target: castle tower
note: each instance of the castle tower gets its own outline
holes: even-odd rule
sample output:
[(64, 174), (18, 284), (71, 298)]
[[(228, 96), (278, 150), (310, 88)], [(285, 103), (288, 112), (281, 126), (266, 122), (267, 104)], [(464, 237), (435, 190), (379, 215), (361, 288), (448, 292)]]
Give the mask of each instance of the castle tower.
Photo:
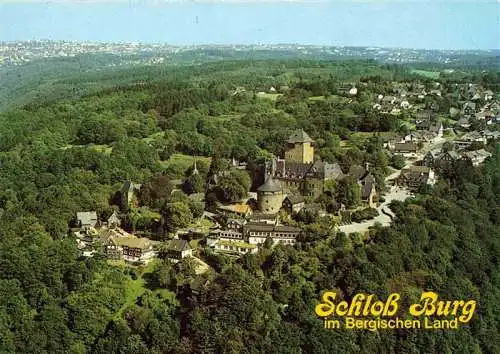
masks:
[(282, 187), (279, 181), (273, 179), (271, 175), (269, 175), (263, 185), (262, 185), (257, 189), (257, 193), (258, 207), (259, 211), (266, 214), (274, 214), (278, 213), (281, 208), (283, 200), (283, 192)]
[(286, 162), (307, 163), (313, 163), (314, 159), (314, 140), (312, 140), (304, 130), (298, 130), (290, 136), (286, 143), (285, 160)]

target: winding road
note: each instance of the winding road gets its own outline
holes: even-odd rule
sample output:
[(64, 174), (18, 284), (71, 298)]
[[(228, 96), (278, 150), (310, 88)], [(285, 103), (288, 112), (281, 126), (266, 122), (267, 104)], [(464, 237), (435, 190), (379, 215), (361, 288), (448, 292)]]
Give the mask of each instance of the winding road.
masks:
[[(394, 200), (403, 201), (412, 196), (411, 192), (404, 188), (396, 186), (392, 186), (389, 192), (384, 196), (385, 201), (378, 206), (377, 209), (379, 215), (373, 219), (364, 222), (347, 224), (339, 226), (339, 231), (347, 233), (364, 232), (368, 231), (370, 227), (374, 226), (377, 222), (384, 226), (389, 226), (394, 216), (393, 212), (389, 208), (390, 203)], [(438, 138), (432, 143), (427, 146), (416, 156), (416, 160), (420, 160), (424, 157), (427, 152), (431, 151), (440, 150), (446, 140), (445, 138)], [(402, 170), (398, 170), (384, 178), (387, 185), (391, 184), (389, 182), (397, 178)], [(404, 168), (406, 168), (415, 161), (414, 159), (413, 162), (409, 162)]]

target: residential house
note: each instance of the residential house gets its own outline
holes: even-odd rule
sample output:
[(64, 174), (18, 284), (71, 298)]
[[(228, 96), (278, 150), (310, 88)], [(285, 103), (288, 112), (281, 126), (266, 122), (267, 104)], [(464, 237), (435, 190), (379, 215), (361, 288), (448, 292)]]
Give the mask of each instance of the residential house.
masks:
[(429, 131), (432, 133), (436, 134), (437, 137), (441, 138), (443, 135), (444, 129), (442, 123), (440, 123), (434, 122), (436, 123), (432, 123), (429, 127)]
[(424, 166), (415, 166), (411, 165), (408, 169), (403, 169), (397, 181), (398, 185), (407, 187), (409, 189), (414, 191), (418, 190), (421, 186), (426, 185), (434, 185), (436, 181), (434, 170), (428, 167)]
[(176, 260), (180, 260), (184, 258), (192, 255), (192, 249), (188, 241), (179, 239), (173, 239), (168, 242), (165, 251), (166, 257), (170, 259)]
[(469, 102), (471, 101), (467, 102), (466, 102), (463, 107), (463, 114), (469, 116), (471, 116), (475, 114), (476, 110), (476, 103), (474, 102)]
[(500, 132), (498, 131), (492, 131), (486, 130), (482, 132), (482, 134), (487, 140), (487, 141), (491, 140), (495, 140), (500, 139)]
[(487, 158), (492, 156), (492, 154), (484, 149), (479, 149), (481, 150), (471, 151), (467, 151), (463, 153), (462, 154), (462, 158), (465, 160), (470, 162), (473, 166), (477, 166), (483, 163)]
[(272, 239), (274, 245), (275, 244), (279, 243), (286, 244), (295, 244), (297, 236), (301, 233), (301, 229), (295, 227), (280, 225), (272, 225), (260, 223), (248, 223), (244, 225), (244, 233), (248, 239), (248, 243), (253, 244), (263, 244), (266, 240), (268, 238)]
[(456, 123), (456, 125), (460, 127), (465, 129), (469, 129), (471, 126), (470, 118), (468, 117), (461, 117)]
[(474, 143), (480, 143), (484, 145), (488, 144), (487, 143), (487, 139), (483, 135), (476, 131), (471, 131), (473, 132), (467, 133), (465, 134), (455, 141), (455, 144), (459, 149), (468, 147)]
[(227, 253), (234, 253), (242, 255), (249, 253), (256, 253), (258, 250), (258, 245), (252, 244), (242, 241), (235, 241), (219, 240), (213, 244), (216, 251), (221, 251)]
[(438, 151), (429, 151), (424, 157), (422, 161), (422, 165), (427, 167), (434, 168), (438, 165), (438, 163), (441, 153)]
[(485, 90), (483, 94), (484, 96), (484, 100), (487, 101), (492, 100), (494, 97), (494, 93), (490, 90), (486, 90), (486, 92)]
[(291, 214), (298, 213), (303, 207), (304, 209), (305, 203), (304, 198), (300, 195), (294, 194), (288, 194), (284, 199), (282, 204), (282, 208), (288, 213)]
[(95, 227), (98, 223), (98, 219), (97, 214), (94, 210), (89, 212), (77, 212), (76, 216), (77, 222), (77, 226), (81, 228), (86, 231), (90, 229)]
[(360, 183), (361, 187), (361, 199), (364, 206), (372, 208), (375, 208), (377, 204), (375, 200), (376, 196), (376, 187), (375, 189), (376, 182), (374, 177), (370, 174), (364, 178)]
[(114, 236), (107, 237), (105, 245), (108, 258), (119, 259), (123, 258), (124, 260), (134, 262), (143, 262), (154, 257), (156, 253), (153, 249), (152, 242), (146, 238), (138, 238), (132, 235), (120, 237)]
[(277, 225), (279, 220), (278, 214), (277, 213), (273, 214), (268, 214), (259, 212), (255, 212), (249, 217), (249, 222), (259, 223), (263, 223), (273, 225)]
[(234, 216), (246, 218), (252, 214), (252, 210), (249, 205), (245, 204), (236, 203), (236, 204), (225, 205), (221, 205), (217, 206), (217, 210), (223, 214), (227, 215), (228, 216)]
[(414, 143), (396, 143), (395, 146), (395, 152), (398, 153), (404, 153), (402, 154), (409, 153), (416, 153), (419, 149), (418, 144)]
[(106, 223), (110, 228), (119, 227), (121, 224), (121, 222), (116, 211), (113, 211), (113, 212), (109, 218), (107, 219), (107, 223)]

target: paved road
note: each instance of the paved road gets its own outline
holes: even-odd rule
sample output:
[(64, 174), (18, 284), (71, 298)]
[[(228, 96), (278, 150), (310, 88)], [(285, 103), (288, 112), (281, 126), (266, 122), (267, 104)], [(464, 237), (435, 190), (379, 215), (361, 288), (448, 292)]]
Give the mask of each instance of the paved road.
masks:
[(409, 191), (403, 188), (399, 187), (391, 187), (391, 191), (384, 196), (385, 200), (384, 202), (380, 204), (377, 208), (379, 215), (373, 219), (360, 223), (354, 223), (340, 226), (339, 230), (346, 233), (363, 232), (368, 231), (369, 228), (373, 226), (378, 222), (384, 226), (389, 226), (391, 222), (391, 218), (387, 214), (382, 213), (382, 209), (387, 213), (394, 216), (393, 212), (389, 208), (389, 204), (394, 200), (403, 201), (411, 195)]
[[(394, 213), (389, 208), (389, 204), (394, 200), (404, 201), (413, 194), (406, 189), (401, 187), (392, 186), (389, 192), (384, 196), (385, 200), (382, 204), (377, 207), (377, 211), (379, 212), (379, 216), (371, 220), (360, 223), (354, 223), (340, 226), (339, 230), (346, 233), (363, 232), (367, 231), (378, 222), (384, 226), (389, 226), (391, 222), (391, 218), (382, 212), (382, 208), (387, 214), (394, 216)], [(423, 158), (427, 152), (432, 151), (440, 150), (442, 146), (447, 140), (444, 138), (437, 138), (433, 143), (426, 146), (423, 149), (412, 162), (407, 162), (404, 168), (407, 168), (411, 164)], [(396, 179), (402, 170), (398, 170), (384, 178), (387, 185), (389, 181)]]

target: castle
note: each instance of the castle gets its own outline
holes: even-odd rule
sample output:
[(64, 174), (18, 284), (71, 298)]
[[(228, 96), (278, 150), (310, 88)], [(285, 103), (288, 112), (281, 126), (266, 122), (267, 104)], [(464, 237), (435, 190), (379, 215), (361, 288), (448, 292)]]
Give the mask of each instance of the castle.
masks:
[(286, 140), (284, 159), (276, 158), (266, 163), (265, 174), (273, 177), (280, 182), (286, 192), (297, 192), (305, 196), (317, 196), (321, 194), (323, 190), (323, 185), (326, 180), (339, 180), (345, 177), (338, 163), (331, 164), (314, 159), (314, 150), (315, 142), (307, 133), (302, 130), (297, 130)]

